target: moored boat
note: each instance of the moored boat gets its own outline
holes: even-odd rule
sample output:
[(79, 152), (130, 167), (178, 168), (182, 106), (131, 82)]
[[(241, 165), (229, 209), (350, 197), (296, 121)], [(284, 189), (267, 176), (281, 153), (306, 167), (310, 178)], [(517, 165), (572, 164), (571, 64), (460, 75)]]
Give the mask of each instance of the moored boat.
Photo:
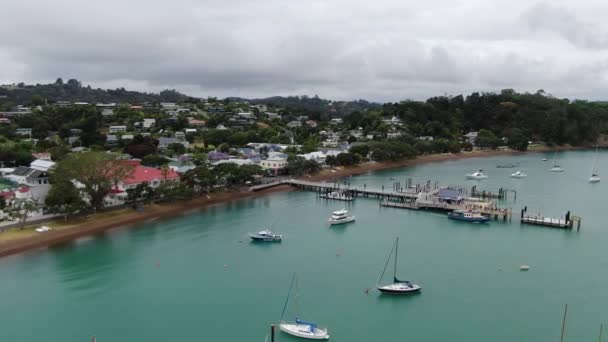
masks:
[(294, 295), (296, 302), (296, 312), (298, 307), (297, 302), (298, 298), (297, 291), (297, 278), (295, 273), (292, 278), (292, 279), (287, 298), (284, 305), (279, 326), (280, 330), (290, 335), (306, 339), (323, 340), (327, 340), (330, 336), (327, 329), (321, 328), (315, 323), (302, 320), (296, 317), (294, 322), (288, 322), (284, 321), (285, 312), (287, 310), (293, 289), (296, 294)]
[(598, 149), (596, 146), (596, 153), (594, 159), (593, 166), (592, 164), (591, 177), (589, 178), (589, 182), (592, 183), (600, 182), (600, 178), (598, 174), (597, 173), (597, 161), (598, 153)]
[(480, 213), (468, 210), (455, 210), (448, 213), (448, 218), (450, 219), (468, 222), (479, 223), (485, 223), (490, 221), (490, 217), (487, 216)]
[(249, 236), (252, 240), (256, 241), (273, 242), (280, 242), (282, 239), (282, 235), (278, 234), (274, 234), (270, 229), (267, 229), (260, 231), (257, 233), (250, 233)]
[[(396, 276), (397, 263), (398, 255), (398, 237), (397, 237), (389, 255), (389, 257), (377, 285), (377, 289), (382, 293), (391, 294), (407, 294), (419, 292), (422, 288), (420, 286), (413, 283), (408, 280), (399, 280)], [(392, 257), (394, 250), (394, 262), (393, 283), (384, 285), (380, 285), (380, 284)]]
[(349, 215), (348, 216), (348, 211), (344, 209), (341, 210), (335, 211), (334, 211), (328, 222), (332, 225), (344, 224), (355, 220), (355, 216)]
[(473, 173), (465, 175), (467, 179), (486, 179), (489, 177), (483, 173), (483, 170), (479, 170)]
[(523, 178), (527, 177), (527, 174), (524, 173), (520, 171), (516, 171), (515, 173), (511, 174), (511, 177), (514, 178)]

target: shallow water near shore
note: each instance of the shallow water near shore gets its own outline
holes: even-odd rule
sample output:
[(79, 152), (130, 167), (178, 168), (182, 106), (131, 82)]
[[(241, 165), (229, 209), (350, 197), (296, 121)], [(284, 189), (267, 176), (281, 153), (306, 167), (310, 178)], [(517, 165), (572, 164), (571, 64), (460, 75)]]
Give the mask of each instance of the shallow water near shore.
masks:
[[(550, 173), (553, 154), (534, 154), (458, 160), (369, 173), (344, 180), (353, 184), (384, 185), (386, 190), (410, 177), (416, 182), (437, 181), (441, 184), (495, 190), (500, 187), (516, 190), (517, 200), (510, 199), (501, 205), (513, 208), (513, 221), (477, 225), (450, 221), (441, 213), (380, 207), (377, 199), (358, 198), (351, 204), (319, 199), (315, 193), (294, 191), (218, 205), (174, 219), (150, 222), (133, 229), (116, 231), (58, 247), (0, 259), (0, 302), (4, 308), (0, 326), (0, 341), (89, 341), (94, 334), (98, 341), (264, 341), (269, 324), (278, 322), (293, 271), (298, 273), (300, 318), (328, 327), (333, 341), (547, 341), (559, 339), (564, 304), (569, 304), (566, 341), (597, 340), (599, 325), (608, 321), (608, 233), (605, 196), (608, 192), (608, 152), (600, 152), (598, 167), (602, 183), (587, 183), (595, 153), (591, 151), (575, 151), (556, 154), (564, 173)], [(364, 290), (375, 287), (395, 237), (400, 236), (398, 277), (412, 280), (423, 287), (421, 294), (398, 298)], [(525, 205), (529, 211), (559, 218), (568, 210), (582, 218), (581, 232), (520, 225), (519, 210)], [(252, 244), (246, 234), (274, 224), (274, 230), (284, 235), (283, 243)], [(330, 212), (345, 207), (358, 217), (355, 223), (330, 228), (326, 222)], [(483, 181), (466, 181), (464, 175), (482, 168), (489, 178)], [(508, 176), (517, 169), (529, 174), (526, 179), (513, 179)], [(497, 164), (520, 163), (516, 169), (498, 169)], [(298, 341), (281, 333), (278, 341)], [(529, 272), (518, 271), (521, 264), (531, 265)]]

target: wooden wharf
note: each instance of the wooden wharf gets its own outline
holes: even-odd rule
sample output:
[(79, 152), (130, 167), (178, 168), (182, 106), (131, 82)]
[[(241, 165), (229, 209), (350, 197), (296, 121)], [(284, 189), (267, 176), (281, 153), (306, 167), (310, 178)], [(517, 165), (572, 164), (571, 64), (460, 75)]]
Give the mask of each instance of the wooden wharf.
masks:
[(581, 225), (581, 218), (577, 216), (571, 215), (569, 211), (566, 214), (564, 218), (558, 218), (546, 217), (541, 214), (527, 214), (527, 207), (521, 211), (521, 223), (524, 224), (537, 225), (556, 228), (567, 229), (572, 229), (576, 226), (577, 231), (580, 231)]

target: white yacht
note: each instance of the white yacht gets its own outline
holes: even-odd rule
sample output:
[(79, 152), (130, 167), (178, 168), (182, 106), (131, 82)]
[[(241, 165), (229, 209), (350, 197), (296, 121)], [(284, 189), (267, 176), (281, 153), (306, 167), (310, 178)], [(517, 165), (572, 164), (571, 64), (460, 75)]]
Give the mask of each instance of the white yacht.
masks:
[(482, 171), (481, 169), (471, 174), (466, 174), (466, 178), (469, 179), (486, 179), (489, 177), (486, 175)]
[(527, 177), (527, 174), (524, 173), (520, 171), (516, 171), (515, 173), (511, 174), (511, 177), (514, 178), (523, 178)]
[(597, 171), (597, 161), (598, 153), (598, 149), (596, 146), (596, 153), (592, 167), (591, 173), (591, 177), (589, 178), (589, 182), (591, 183), (595, 183), (600, 182), (600, 178)]
[(355, 216), (349, 215), (348, 211), (344, 209), (341, 210), (332, 212), (332, 215), (328, 221), (331, 225), (335, 225), (342, 224), (354, 221), (355, 220)]
[(282, 239), (282, 235), (278, 234), (274, 234), (270, 229), (266, 229), (254, 234), (249, 234), (250, 238), (255, 241), (276, 242), (280, 242)]
[(556, 151), (554, 154), (553, 162), (553, 166), (550, 170), (550, 172), (562, 172), (565, 170), (557, 163), (556, 159), (557, 153)]

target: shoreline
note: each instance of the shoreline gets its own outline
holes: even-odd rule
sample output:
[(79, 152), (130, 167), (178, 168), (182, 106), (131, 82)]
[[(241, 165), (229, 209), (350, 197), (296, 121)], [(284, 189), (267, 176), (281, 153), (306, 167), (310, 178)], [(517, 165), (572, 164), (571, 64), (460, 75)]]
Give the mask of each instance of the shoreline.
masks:
[[(251, 198), (256, 198), (275, 193), (295, 190), (290, 185), (281, 185), (256, 192), (244, 191), (214, 193), (207, 197), (201, 197), (186, 201), (147, 205), (142, 213), (129, 208), (95, 214), (91, 217), (72, 219), (66, 222), (60, 219), (54, 220), (46, 225), (57, 225), (57, 229), (41, 234), (28, 230), (24, 232), (15, 228), (15, 234), (19, 236), (21, 231), (24, 236), (5, 239), (0, 239), (0, 257), (66, 244), (83, 237), (97, 235), (113, 229), (129, 229), (138, 224), (149, 221), (176, 217), (182, 214), (220, 204)], [(566, 146), (554, 148), (544, 147), (528, 151), (499, 151), (493, 150), (485, 151), (463, 152), (456, 154), (439, 154), (425, 155), (412, 159), (393, 162), (370, 162), (360, 165), (333, 170), (323, 170), (315, 175), (304, 176), (305, 180), (316, 181), (328, 181), (336, 179), (375, 171), (405, 167), (430, 163), (464, 159), (514, 155), (584, 149), (584, 148)], [(0, 238), (7, 232), (0, 233)]]

